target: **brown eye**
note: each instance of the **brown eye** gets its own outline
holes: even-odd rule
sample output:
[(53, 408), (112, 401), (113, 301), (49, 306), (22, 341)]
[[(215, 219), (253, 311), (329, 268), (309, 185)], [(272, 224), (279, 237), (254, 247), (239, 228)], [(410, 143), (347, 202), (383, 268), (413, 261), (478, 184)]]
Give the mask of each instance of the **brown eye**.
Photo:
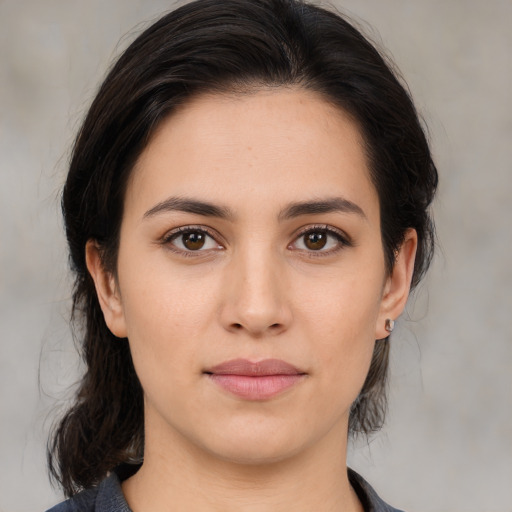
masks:
[(174, 248), (183, 253), (202, 252), (217, 249), (222, 249), (222, 246), (216, 242), (215, 238), (207, 232), (199, 229), (185, 227), (178, 230), (164, 238), (164, 244), (169, 245)]
[(187, 249), (192, 251), (201, 249), (205, 245), (206, 237), (204, 233), (198, 232), (190, 232), (182, 235), (182, 240), (183, 246)]
[(318, 250), (322, 249), (326, 246), (327, 242), (327, 233), (318, 231), (314, 232), (311, 232), (304, 235), (304, 244), (308, 249), (313, 250)]
[(345, 247), (351, 247), (352, 243), (349, 238), (336, 228), (328, 226), (312, 226), (311, 228), (302, 232), (288, 248), (308, 253), (312, 257), (316, 252), (316, 255), (331, 255)]

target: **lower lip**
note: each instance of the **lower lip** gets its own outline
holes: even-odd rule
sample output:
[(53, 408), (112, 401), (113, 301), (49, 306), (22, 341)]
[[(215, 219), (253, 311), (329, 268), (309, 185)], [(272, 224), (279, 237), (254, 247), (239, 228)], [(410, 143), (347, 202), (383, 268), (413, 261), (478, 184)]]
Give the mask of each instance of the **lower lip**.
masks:
[(304, 378), (303, 374), (283, 375), (250, 376), (223, 374), (209, 374), (210, 379), (223, 389), (234, 395), (247, 400), (263, 400), (271, 398), (281, 393), (297, 384)]

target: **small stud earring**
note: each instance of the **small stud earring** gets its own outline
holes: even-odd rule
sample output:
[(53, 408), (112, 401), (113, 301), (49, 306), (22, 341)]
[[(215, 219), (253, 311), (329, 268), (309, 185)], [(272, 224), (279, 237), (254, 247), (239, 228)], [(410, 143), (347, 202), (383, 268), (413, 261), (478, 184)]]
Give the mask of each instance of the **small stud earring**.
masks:
[(388, 318), (385, 322), (385, 330), (390, 333), (393, 331), (395, 322), (394, 321), (394, 320)]

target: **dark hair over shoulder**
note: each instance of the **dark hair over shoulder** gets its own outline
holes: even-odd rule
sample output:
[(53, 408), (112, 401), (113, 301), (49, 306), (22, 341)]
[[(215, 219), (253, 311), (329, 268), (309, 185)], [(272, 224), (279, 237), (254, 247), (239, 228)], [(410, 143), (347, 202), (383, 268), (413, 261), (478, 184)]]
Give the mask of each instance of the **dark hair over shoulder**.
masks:
[[(125, 188), (131, 169), (160, 122), (191, 97), (206, 92), (246, 92), (259, 87), (292, 86), (318, 92), (328, 101), (347, 111), (357, 122), (365, 140), (371, 178), (379, 195), (383, 244), (388, 271), (392, 269), (396, 253), (408, 228), (416, 229), (419, 241), (412, 286), (417, 284), (430, 263), (434, 241), (433, 225), (428, 212), (437, 184), (437, 172), (417, 114), (408, 93), (375, 48), (343, 17), (300, 0), (197, 0), (169, 13), (144, 31), (120, 57), (101, 86), (76, 139), (62, 201), (71, 264), (75, 277), (73, 319), (81, 324), (81, 346), (86, 368), (74, 404), (55, 429), (48, 448), (49, 469), (68, 495), (98, 482), (119, 463), (142, 459), (144, 442), (143, 419), (143, 393), (132, 363), (128, 343), (115, 337), (107, 328), (85, 260), (85, 244), (90, 239), (97, 240), (105, 269), (115, 272)], [(386, 409), (385, 387), (389, 352), (389, 339), (376, 342), (370, 370), (362, 390), (351, 411), (349, 431), (369, 433), (381, 427)]]

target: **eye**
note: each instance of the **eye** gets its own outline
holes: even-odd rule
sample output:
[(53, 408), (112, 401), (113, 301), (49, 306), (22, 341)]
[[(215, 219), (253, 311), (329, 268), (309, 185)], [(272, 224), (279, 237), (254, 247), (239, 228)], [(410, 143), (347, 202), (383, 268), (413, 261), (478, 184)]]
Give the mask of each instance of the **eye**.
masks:
[(200, 252), (215, 249), (222, 249), (222, 247), (204, 228), (184, 227), (169, 233), (163, 240), (164, 244), (169, 245), (175, 250), (183, 252)]
[(347, 237), (341, 232), (331, 227), (325, 226), (321, 226), (317, 227), (312, 227), (300, 233), (290, 248), (308, 252), (327, 253), (335, 252), (345, 246), (350, 246), (351, 244)]

